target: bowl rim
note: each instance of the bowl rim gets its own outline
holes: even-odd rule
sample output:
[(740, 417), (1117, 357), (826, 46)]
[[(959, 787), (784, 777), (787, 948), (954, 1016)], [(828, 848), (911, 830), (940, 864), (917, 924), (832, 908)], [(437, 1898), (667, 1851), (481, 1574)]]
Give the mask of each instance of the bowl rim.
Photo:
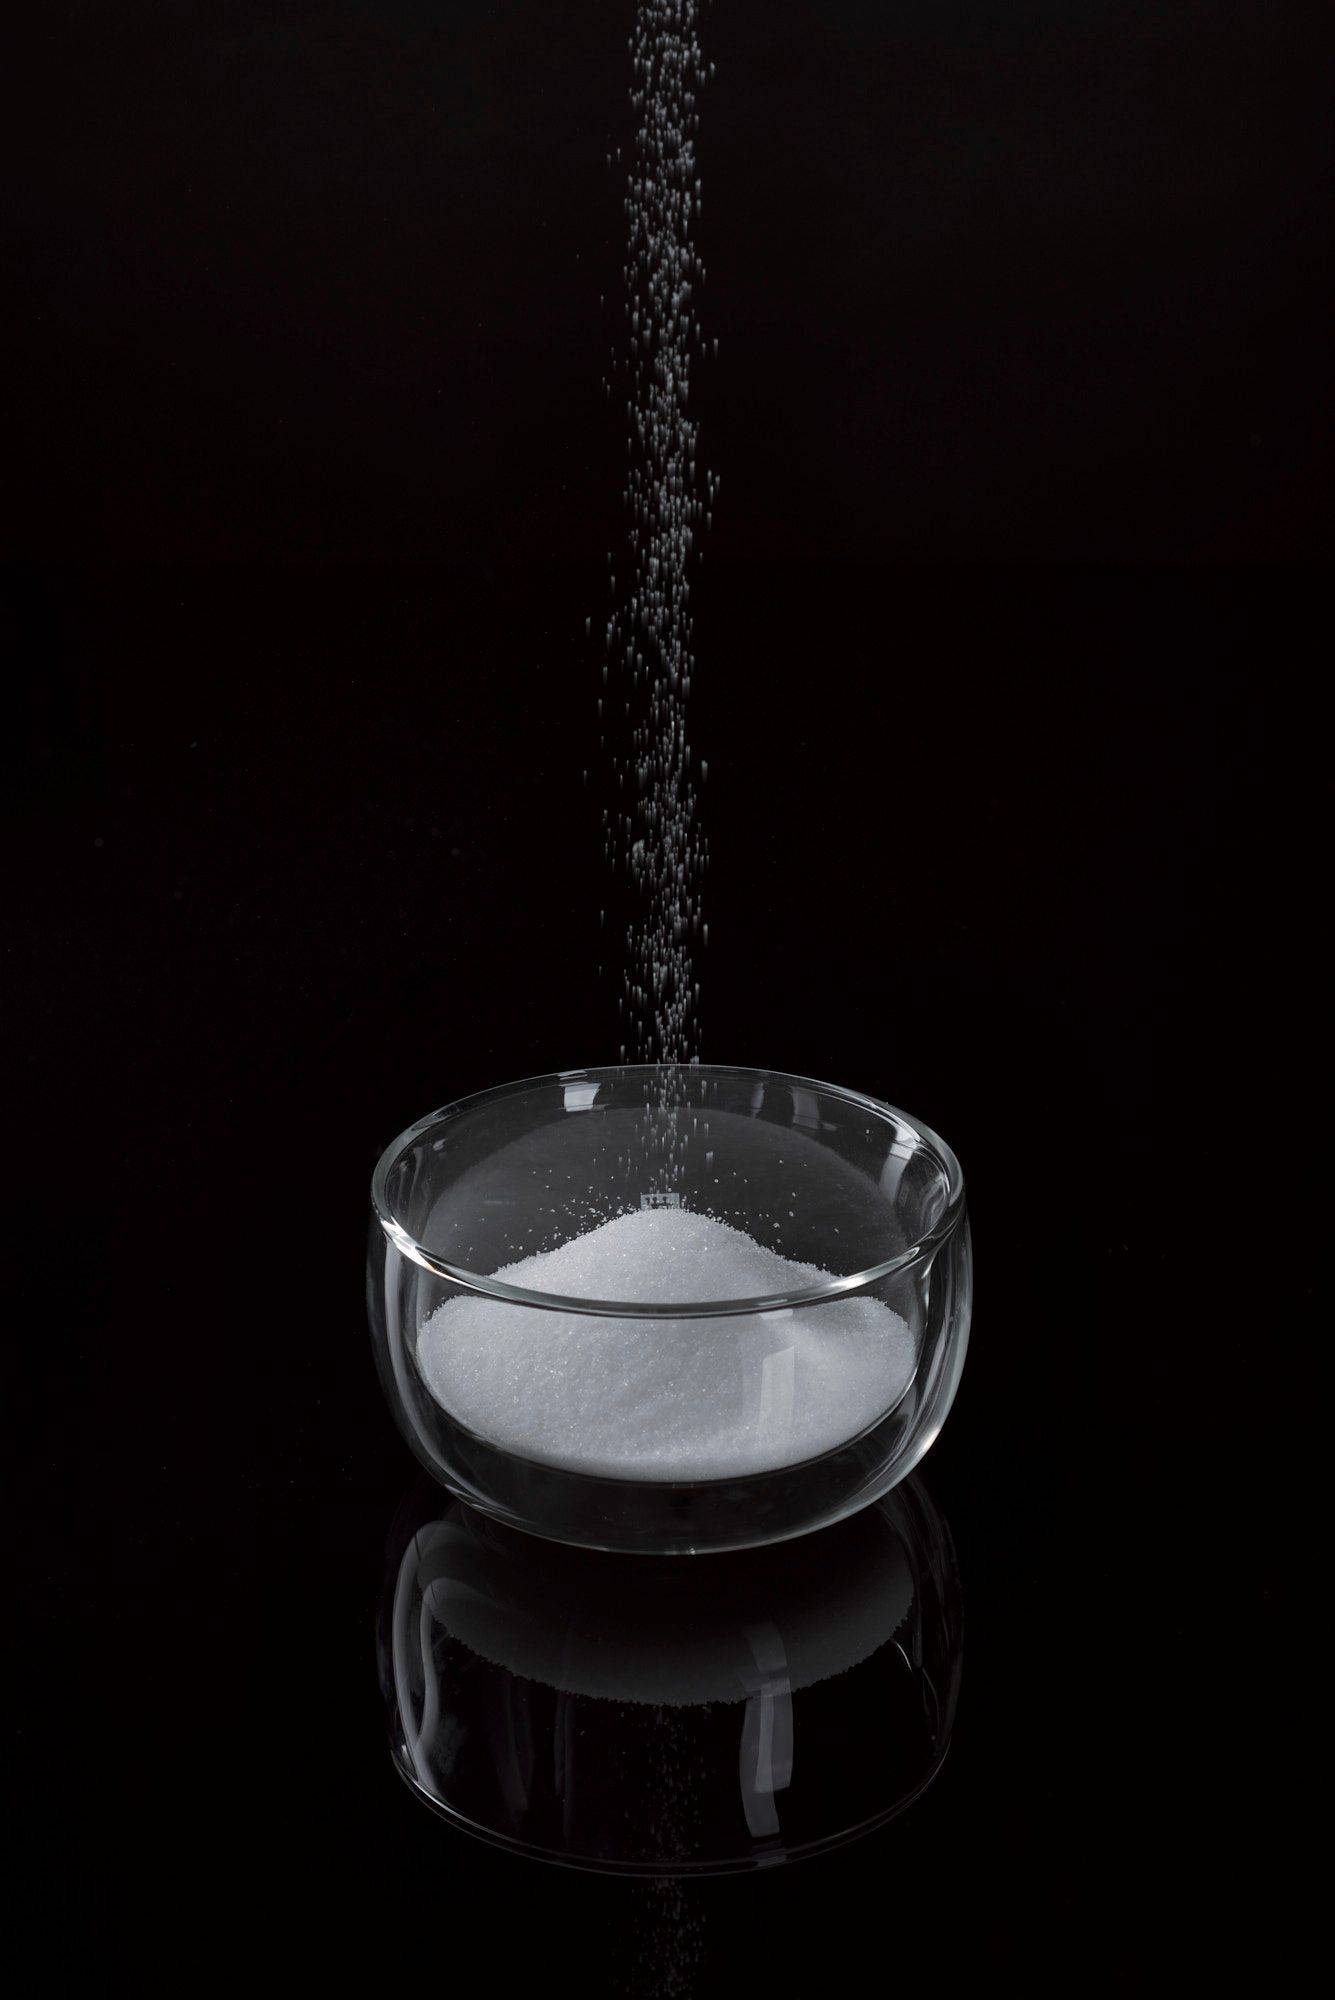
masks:
[(433, 1128), (504, 1097), (524, 1091), (606, 1077), (650, 1074), (664, 1066), (652, 1064), (598, 1064), (535, 1075), (467, 1094), (425, 1115), (401, 1132), (381, 1154), (371, 1179), (371, 1203), (375, 1221), (391, 1245), (417, 1266), (472, 1293), (523, 1306), (593, 1316), (655, 1320), (736, 1317), (801, 1308), (861, 1293), (926, 1261), (957, 1228), (966, 1209), (963, 1171), (953, 1150), (929, 1126), (885, 1101), (849, 1088), (781, 1070), (710, 1062), (688, 1066), (712, 1075), (742, 1077), (817, 1090), (907, 1128), (943, 1171), (948, 1189), (945, 1207), (933, 1228), (897, 1255), (860, 1271), (800, 1290), (758, 1297), (676, 1303), (603, 1300), (540, 1292), (462, 1268), (427, 1250), (393, 1214), (387, 1196), (388, 1176), (403, 1153)]

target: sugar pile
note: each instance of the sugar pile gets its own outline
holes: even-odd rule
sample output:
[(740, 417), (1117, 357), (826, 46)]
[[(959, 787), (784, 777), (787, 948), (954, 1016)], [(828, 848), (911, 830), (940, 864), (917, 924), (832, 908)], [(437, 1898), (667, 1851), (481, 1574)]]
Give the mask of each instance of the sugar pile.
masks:
[[(916, 1348), (908, 1325), (894, 1310), (866, 1295), (760, 1315), (649, 1321), (542, 1310), (466, 1293), (437, 1308), (419, 1331), (418, 1360), (432, 1395), (468, 1429), (503, 1448), (549, 1464), (624, 1478), (700, 1480), (735, 1476), (800, 1463), (859, 1435), (898, 1402), (913, 1378)], [(684, 1303), (771, 1296), (817, 1287), (831, 1274), (781, 1257), (730, 1225), (684, 1209), (660, 1208), (624, 1214), (557, 1248), (506, 1266), (494, 1276), (520, 1287), (575, 1298)]]

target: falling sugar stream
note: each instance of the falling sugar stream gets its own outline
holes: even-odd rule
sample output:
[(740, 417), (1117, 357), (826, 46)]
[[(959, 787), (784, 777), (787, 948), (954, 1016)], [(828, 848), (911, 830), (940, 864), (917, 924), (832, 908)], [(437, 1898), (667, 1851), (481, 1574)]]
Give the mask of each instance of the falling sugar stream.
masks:
[(718, 481), (697, 462), (698, 426), (689, 409), (692, 369), (703, 345), (695, 298), (704, 273), (693, 239), (702, 194), (695, 146), (699, 95), (709, 78), (698, 35), (700, 0), (637, 0), (629, 46), (636, 131), (626, 178), (625, 340), (612, 368), (625, 376), (627, 545), (617, 591), (617, 559), (609, 554), (612, 606), (605, 628), (604, 699), (623, 746), (614, 758), (615, 802), (603, 815), (606, 859), (630, 878), (633, 906), (625, 931), (621, 1059), (658, 1065), (647, 1099), (646, 1137), (650, 1186), (665, 1193), (679, 1176), (688, 1125), (678, 1117), (682, 1094), (680, 1066), (699, 1060), (699, 991), (695, 963), (696, 944), (708, 941), (700, 897), (708, 847), (699, 830), (697, 791), (687, 730), (687, 710), (695, 662), (690, 572), (697, 537), (710, 521)]

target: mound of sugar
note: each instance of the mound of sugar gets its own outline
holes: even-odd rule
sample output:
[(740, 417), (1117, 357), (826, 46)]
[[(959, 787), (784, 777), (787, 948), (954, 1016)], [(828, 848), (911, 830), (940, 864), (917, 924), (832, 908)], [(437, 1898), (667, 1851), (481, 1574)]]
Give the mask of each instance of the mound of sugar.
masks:
[[(699, 1480), (742, 1475), (803, 1462), (859, 1435), (897, 1403), (913, 1379), (914, 1339), (904, 1319), (879, 1301), (865, 1295), (760, 1315), (650, 1321), (535, 1309), (466, 1293), (437, 1308), (420, 1329), (417, 1354), (425, 1380), (441, 1405), (475, 1434), (512, 1452), (553, 1465), (624, 1478)], [(815, 1266), (790, 1262), (727, 1224), (690, 1211), (664, 1208), (628, 1213), (551, 1250), (504, 1267), (494, 1276), (520, 1287), (575, 1298), (683, 1302), (769, 1296), (817, 1287), (831, 1275)]]

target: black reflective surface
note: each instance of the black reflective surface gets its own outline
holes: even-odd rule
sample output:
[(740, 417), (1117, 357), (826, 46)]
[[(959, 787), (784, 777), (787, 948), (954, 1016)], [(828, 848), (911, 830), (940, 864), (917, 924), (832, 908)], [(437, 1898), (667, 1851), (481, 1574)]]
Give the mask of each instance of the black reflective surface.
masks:
[(961, 1596), (948, 1531), (917, 1478), (840, 1526), (779, 1547), (690, 1560), (615, 1556), (528, 1539), (426, 1489), (404, 1505), (395, 1524), (379, 1623), (380, 1674), (395, 1765), (423, 1801), (484, 1838), (558, 1862), (637, 1874), (721, 1872), (811, 1855), (870, 1830), (910, 1804), (933, 1778), (948, 1749), (962, 1664)]

